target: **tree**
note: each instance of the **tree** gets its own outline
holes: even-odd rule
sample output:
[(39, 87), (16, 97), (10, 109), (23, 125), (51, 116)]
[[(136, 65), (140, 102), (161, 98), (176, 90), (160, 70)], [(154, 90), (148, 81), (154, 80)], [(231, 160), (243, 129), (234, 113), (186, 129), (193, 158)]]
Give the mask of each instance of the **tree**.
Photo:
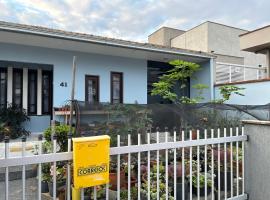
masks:
[(228, 100), (229, 100), (232, 94), (235, 94), (240, 96), (244, 96), (244, 94), (240, 92), (242, 91), (246, 88), (237, 87), (239, 86), (229, 85), (224, 85), (219, 88), (220, 94), (222, 95), (222, 99), (215, 100), (214, 102), (219, 103), (223, 103)]
[(172, 69), (168, 71), (160, 77), (159, 76), (159, 81), (155, 83), (153, 83), (153, 88), (151, 92), (151, 95), (160, 95), (162, 98), (167, 99), (175, 103), (197, 103), (202, 100), (204, 99), (202, 95), (204, 89), (208, 88), (208, 86), (203, 84), (196, 84), (191, 87), (198, 90), (198, 96), (194, 97), (195, 98), (190, 98), (186, 96), (180, 96), (175, 92), (175, 88), (180, 90), (186, 88), (187, 86), (188, 81), (194, 74), (195, 73), (201, 69), (199, 64), (194, 63), (181, 60), (173, 60), (168, 63), (174, 67)]

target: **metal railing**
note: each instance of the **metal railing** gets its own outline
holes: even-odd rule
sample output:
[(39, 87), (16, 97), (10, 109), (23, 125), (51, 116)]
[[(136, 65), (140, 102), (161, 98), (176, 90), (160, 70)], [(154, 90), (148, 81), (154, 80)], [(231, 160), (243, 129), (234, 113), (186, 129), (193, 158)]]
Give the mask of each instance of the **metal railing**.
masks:
[(241, 81), (256, 80), (267, 78), (267, 68), (265, 67), (257, 67), (242, 65), (233, 64), (227, 63), (217, 62), (216, 65), (216, 84), (229, 83), (237, 82)]
[[(115, 199), (152, 199), (209, 199), (213, 200), (218, 199), (248, 199), (245, 193), (244, 160), (244, 144), (248, 137), (244, 135), (244, 128), (237, 128), (203, 130), (179, 131), (166, 129), (163, 132), (158, 129), (154, 132), (149, 132), (143, 135), (139, 134), (135, 137), (128, 134), (127, 141), (122, 141), (120, 135), (117, 136), (116, 147), (111, 147), (110, 151), (111, 161), (115, 160), (117, 176), (117, 186), (114, 191), (116, 195)], [(27, 140), (23, 139), (21, 143), (22, 147), (22, 157), (9, 157), (9, 141), (6, 137), (5, 144), (5, 158), (0, 159), (0, 167), (5, 169), (5, 194), (0, 194), (0, 198), (4, 198), (8, 200), (11, 191), (9, 188), (9, 168), (16, 166), (23, 166), (22, 171), (22, 190), (21, 197), (25, 200), (25, 182), (26, 178), (25, 173), (25, 166), (35, 164), (39, 167), (37, 176), (38, 182), (38, 192), (37, 199), (42, 200), (41, 188), (42, 174), (42, 165), (45, 163), (51, 163), (53, 171), (53, 194), (52, 199), (57, 199), (57, 188), (56, 167), (58, 162), (64, 162), (66, 170), (66, 195), (65, 199), (71, 200), (72, 172), (72, 154), (71, 149), (72, 137), (68, 138), (68, 148), (67, 152), (57, 152), (57, 144), (55, 136), (52, 143), (53, 147), (53, 152), (49, 154), (42, 154), (42, 139), (38, 143), (38, 155), (25, 156), (25, 148)], [(111, 185), (108, 184), (103, 187), (105, 199), (112, 199), (111, 194)], [(126, 175), (123, 180), (122, 173), (123, 156), (126, 160)], [(120, 195), (123, 190), (122, 181), (127, 181), (125, 188), (128, 194), (124, 197)], [(94, 187), (91, 194), (95, 200), (97, 199), (97, 194), (100, 188)], [(85, 190), (81, 188), (81, 199), (84, 199)], [(136, 192), (130, 192), (136, 187)], [(131, 182), (133, 177), (136, 181)], [(126, 145), (122, 146), (126, 142)]]

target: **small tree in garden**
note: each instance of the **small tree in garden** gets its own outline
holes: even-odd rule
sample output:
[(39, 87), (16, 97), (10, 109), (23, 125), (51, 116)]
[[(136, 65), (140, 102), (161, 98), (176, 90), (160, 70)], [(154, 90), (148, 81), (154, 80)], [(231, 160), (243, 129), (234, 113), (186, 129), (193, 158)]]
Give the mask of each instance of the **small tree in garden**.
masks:
[(246, 88), (237, 87), (239, 86), (229, 85), (224, 85), (219, 88), (220, 94), (222, 95), (222, 99), (215, 100), (216, 103), (224, 103), (229, 100), (232, 94), (238, 95), (240, 96), (244, 96), (243, 92), (242, 94), (241, 92)]
[(155, 83), (153, 83), (153, 88), (151, 92), (151, 95), (160, 95), (162, 98), (167, 99), (175, 103), (197, 103), (202, 100), (204, 99), (202, 95), (204, 89), (208, 88), (208, 86), (203, 84), (196, 84), (192, 86), (193, 88), (198, 90), (198, 94), (195, 98), (190, 98), (186, 96), (179, 96), (176, 92), (177, 89), (181, 90), (187, 87), (187, 84), (190, 78), (192, 78), (194, 74), (195, 73), (201, 69), (199, 64), (194, 63), (181, 60), (174, 60), (169, 62), (169, 63), (173, 68), (160, 77), (159, 76), (159, 81)]

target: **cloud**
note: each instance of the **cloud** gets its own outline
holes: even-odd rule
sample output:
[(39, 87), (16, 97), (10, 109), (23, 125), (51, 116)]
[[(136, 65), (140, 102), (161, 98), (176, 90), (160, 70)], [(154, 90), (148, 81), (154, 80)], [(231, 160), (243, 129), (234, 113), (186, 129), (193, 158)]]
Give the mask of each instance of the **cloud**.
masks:
[(0, 0), (0, 20), (37, 25), (39, 25), (67, 30), (94, 34), (131, 40), (146, 41), (148, 35), (161, 26), (168, 26), (181, 29), (189, 29), (207, 20), (213, 21), (246, 29), (253, 29), (265, 24), (269, 23), (268, 10), (270, 6), (270, 1), (266, 0), (214, 0), (152, 0), (104, 0), (100, 1), (96, 0), (86, 0), (82, 1), (72, 0), (5, 0)]

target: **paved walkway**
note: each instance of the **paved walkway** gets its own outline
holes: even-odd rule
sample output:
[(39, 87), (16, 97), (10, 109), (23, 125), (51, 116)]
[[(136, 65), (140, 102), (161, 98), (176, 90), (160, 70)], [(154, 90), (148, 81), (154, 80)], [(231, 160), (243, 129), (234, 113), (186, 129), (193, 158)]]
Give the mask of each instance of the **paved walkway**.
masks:
[[(22, 180), (15, 180), (9, 182), (9, 199), (12, 200), (21, 200), (22, 198)], [(38, 182), (36, 178), (28, 178), (30, 179), (26, 179), (26, 199), (32, 200), (36, 200), (37, 198), (37, 188)], [(5, 200), (5, 182), (0, 182), (0, 200)]]

